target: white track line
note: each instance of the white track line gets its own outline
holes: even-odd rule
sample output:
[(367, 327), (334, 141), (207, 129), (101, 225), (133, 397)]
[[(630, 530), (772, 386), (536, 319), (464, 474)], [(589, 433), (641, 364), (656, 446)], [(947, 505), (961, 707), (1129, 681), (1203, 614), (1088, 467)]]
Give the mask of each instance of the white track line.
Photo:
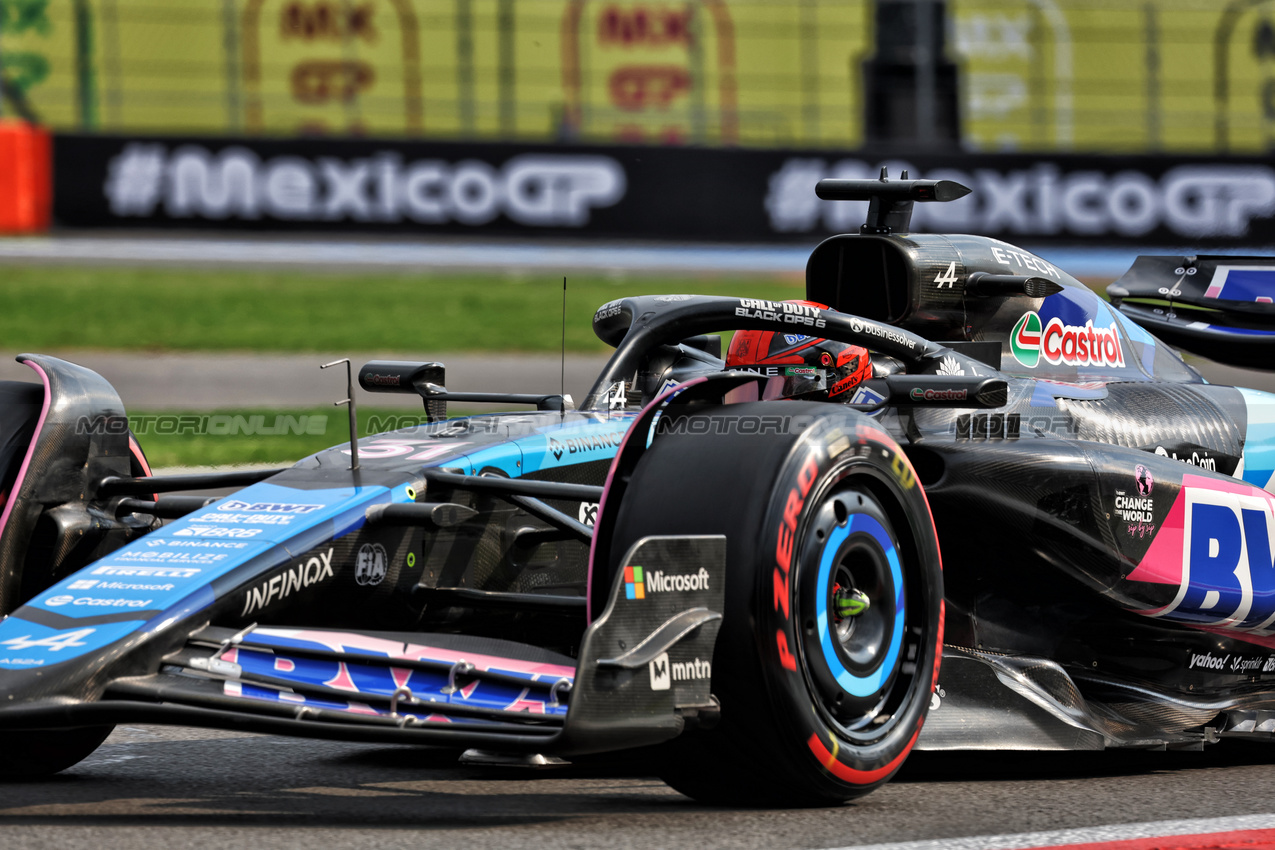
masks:
[(1275, 813), (1229, 817), (1110, 825), (1075, 829), (961, 838), (949, 838), (907, 842), (846, 846), (835, 850), (1006, 850), (1092, 843), (1124, 841), (1172, 836), (1197, 835), (1267, 829), (1275, 829)]

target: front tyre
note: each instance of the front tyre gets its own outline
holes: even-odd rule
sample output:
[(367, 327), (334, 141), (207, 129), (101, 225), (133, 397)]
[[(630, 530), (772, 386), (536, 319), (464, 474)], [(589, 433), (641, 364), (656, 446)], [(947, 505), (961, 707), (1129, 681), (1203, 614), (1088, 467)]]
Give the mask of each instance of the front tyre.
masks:
[(613, 553), (622, 552), (643, 535), (678, 533), (727, 535), (726, 612), (713, 661), (712, 688), (722, 705), (722, 722), (712, 730), (688, 734), (668, 744), (662, 776), (679, 791), (705, 802), (806, 805), (839, 802), (863, 795), (887, 781), (902, 764), (920, 732), (936, 678), (942, 638), (942, 579), (937, 538), (921, 486), (900, 447), (868, 417), (824, 404), (764, 403), (718, 408), (666, 426), (638, 466), (617, 517)]

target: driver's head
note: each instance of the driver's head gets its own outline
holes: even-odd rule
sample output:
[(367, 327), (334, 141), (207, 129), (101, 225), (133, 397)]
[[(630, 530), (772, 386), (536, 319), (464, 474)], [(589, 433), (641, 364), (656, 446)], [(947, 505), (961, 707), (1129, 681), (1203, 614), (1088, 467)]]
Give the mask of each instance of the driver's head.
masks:
[[(726, 364), (727, 369), (740, 368), (786, 378), (784, 395), (792, 398), (847, 400), (851, 390), (873, 374), (869, 352), (864, 347), (801, 334), (795, 330), (790, 333), (753, 330), (736, 331), (728, 350)], [(827, 309), (825, 305), (807, 301), (791, 302)]]

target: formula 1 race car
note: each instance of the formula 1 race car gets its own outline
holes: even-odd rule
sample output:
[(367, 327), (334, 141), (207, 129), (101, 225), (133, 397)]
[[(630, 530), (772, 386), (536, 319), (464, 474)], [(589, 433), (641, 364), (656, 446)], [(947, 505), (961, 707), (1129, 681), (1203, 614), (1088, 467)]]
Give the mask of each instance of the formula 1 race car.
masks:
[[(988, 237), (907, 233), (914, 202), (948, 202), (969, 192), (951, 181), (886, 180), (820, 181), (821, 198), (870, 201), (862, 232), (824, 240), (807, 263), (807, 303), (683, 295), (624, 297), (597, 310), (594, 330), (616, 350), (579, 408), (560, 394), (498, 396), (449, 391), (439, 363), (369, 362), (357, 374), (363, 390), (419, 394), (429, 420), (418, 427), (358, 438), (281, 469), (191, 476), (151, 476), (115, 391), (92, 371), (50, 357), (22, 355), (41, 381), (0, 385), (0, 775), (23, 778), (62, 770), (91, 754), (116, 723), (166, 723), (347, 740), (455, 747), (476, 760), (525, 760), (642, 749), (673, 787), (704, 802), (804, 804), (850, 800), (886, 782), (913, 749), (1197, 748), (1225, 736), (1272, 737), (1275, 712), (1275, 395), (1206, 383), (1165, 341), (1232, 363), (1270, 365), (1275, 347), (1275, 261), (1220, 256), (1144, 257), (1101, 298), (1046, 260)], [(764, 332), (793, 348), (825, 339), (871, 351), (870, 375), (836, 402), (816, 367), (725, 368), (718, 331)], [(448, 402), (534, 404), (536, 411), (446, 419)], [(206, 487), (232, 490), (222, 499), (188, 494)]]

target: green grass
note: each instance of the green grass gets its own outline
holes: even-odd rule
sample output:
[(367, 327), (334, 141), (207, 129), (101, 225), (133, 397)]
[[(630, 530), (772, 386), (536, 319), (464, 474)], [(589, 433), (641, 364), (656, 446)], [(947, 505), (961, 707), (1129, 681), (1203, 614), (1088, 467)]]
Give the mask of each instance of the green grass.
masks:
[[(562, 329), (562, 277), (548, 274), (527, 276), (427, 273), (422, 275), (108, 268), (0, 266), (0, 338), (7, 349), (36, 350), (83, 348), (160, 351), (171, 350), (342, 351), (357, 350), (509, 351), (545, 352), (560, 350)], [(684, 292), (775, 299), (803, 297), (800, 278), (722, 277), (617, 277), (568, 275), (567, 348), (578, 353), (606, 349), (592, 333), (591, 318), (598, 305), (626, 295)]]
[[(305, 456), (348, 441), (348, 415), (343, 407), (324, 406), (307, 409), (233, 409), (193, 412), (129, 412), (130, 423), (152, 467), (195, 466), (213, 466), (264, 463), (288, 465)], [(423, 413), (401, 409), (359, 408), (359, 436), (368, 435), (424, 422)], [(449, 411), (451, 416), (465, 411)]]

